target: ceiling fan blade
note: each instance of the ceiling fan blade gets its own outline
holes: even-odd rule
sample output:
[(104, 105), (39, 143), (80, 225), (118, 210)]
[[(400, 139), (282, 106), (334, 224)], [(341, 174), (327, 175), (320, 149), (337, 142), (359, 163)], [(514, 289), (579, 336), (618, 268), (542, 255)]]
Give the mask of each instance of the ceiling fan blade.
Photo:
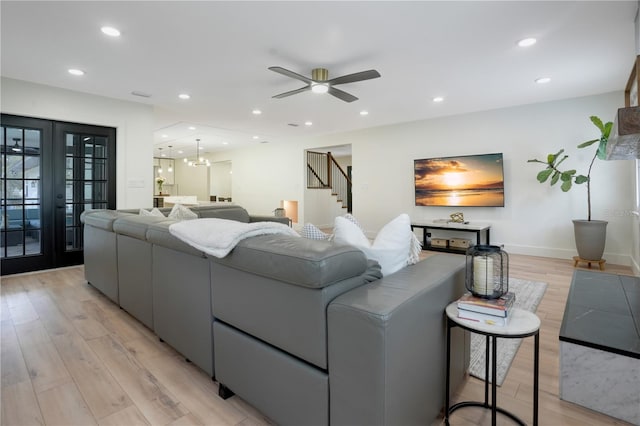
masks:
[(312, 83), (312, 80), (309, 78), (296, 73), (278, 66), (273, 66), (268, 68), (268, 69), (281, 74), (304, 82), (310, 84)]
[(377, 78), (381, 76), (378, 71), (374, 70), (368, 70), (338, 77), (328, 80), (327, 84), (328, 83), (331, 85), (350, 83), (366, 80)]
[(358, 100), (358, 98), (346, 92), (331, 86), (329, 86), (329, 88), (328, 93), (346, 102), (352, 102)]
[(290, 96), (299, 93), (310, 90), (312, 86), (306, 86), (299, 89), (294, 90), (286, 92), (273, 96), (273, 98), (278, 98), (278, 99)]

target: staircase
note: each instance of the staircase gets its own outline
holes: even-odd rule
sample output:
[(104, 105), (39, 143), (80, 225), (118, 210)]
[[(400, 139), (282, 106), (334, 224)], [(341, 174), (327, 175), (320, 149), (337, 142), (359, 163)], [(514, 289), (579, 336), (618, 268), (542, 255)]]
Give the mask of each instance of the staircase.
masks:
[(331, 189), (331, 194), (336, 196), (338, 203), (351, 214), (352, 211), (352, 198), (351, 196), (352, 184), (351, 180), (337, 162), (330, 152), (324, 153), (311, 151), (307, 151), (307, 189)]

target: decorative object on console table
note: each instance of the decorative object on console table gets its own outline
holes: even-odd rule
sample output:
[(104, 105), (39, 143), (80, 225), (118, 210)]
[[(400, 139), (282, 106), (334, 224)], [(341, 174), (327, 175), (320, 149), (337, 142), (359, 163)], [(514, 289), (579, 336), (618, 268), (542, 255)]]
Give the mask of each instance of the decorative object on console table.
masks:
[(464, 218), (464, 214), (461, 212), (456, 212), (450, 215), (450, 222), (457, 223), (463, 223), (465, 222)]
[(496, 299), (501, 297), (508, 292), (508, 276), (509, 278), (508, 254), (498, 246), (488, 245), (477, 245), (468, 249), (466, 253), (466, 276), (465, 283), (467, 290), (477, 297), (489, 299)]

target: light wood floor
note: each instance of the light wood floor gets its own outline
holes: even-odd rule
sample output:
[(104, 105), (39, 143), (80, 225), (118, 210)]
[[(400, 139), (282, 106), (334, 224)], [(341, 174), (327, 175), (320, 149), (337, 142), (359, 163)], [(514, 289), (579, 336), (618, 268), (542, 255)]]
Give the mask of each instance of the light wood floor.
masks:
[[(217, 384), (168, 346), (158, 341), (151, 331), (139, 323), (86, 283), (82, 266), (39, 273), (4, 277), (1, 283), (1, 425), (205, 425), (268, 425), (269, 420), (237, 396), (224, 401), (217, 396)], [(574, 267), (572, 261), (511, 255), (510, 270), (512, 277), (548, 282), (549, 286), (537, 312), (541, 318), (540, 425), (604, 425), (625, 423), (558, 399), (558, 333)], [(533, 339), (525, 339), (498, 394), (499, 405), (515, 413), (527, 422), (531, 422), (532, 392)], [(490, 424), (489, 410), (466, 408), (458, 411), (451, 417), (452, 425)], [(453, 400), (483, 399), (483, 383), (470, 376)], [(631, 274), (630, 268), (608, 265), (606, 272)], [(511, 424), (507, 420), (499, 419), (500, 423)]]

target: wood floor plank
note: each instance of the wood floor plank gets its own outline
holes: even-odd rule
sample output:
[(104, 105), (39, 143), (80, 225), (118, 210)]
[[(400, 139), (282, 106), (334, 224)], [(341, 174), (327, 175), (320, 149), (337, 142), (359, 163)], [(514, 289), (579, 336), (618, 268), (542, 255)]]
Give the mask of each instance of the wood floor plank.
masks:
[(33, 321), (39, 318), (37, 313), (33, 307), (28, 299), (24, 303), (16, 304), (12, 306), (9, 306), (9, 310), (11, 318), (14, 324), (15, 325), (28, 322)]
[(71, 381), (72, 379), (57, 351), (52, 341), (47, 343), (40, 343), (23, 346), (23, 354), (30, 378), (35, 392), (38, 393)]
[(129, 406), (133, 403), (116, 381), (80, 335), (73, 334), (58, 335), (52, 338), (59, 353), (73, 379), (96, 419), (100, 419)]
[(82, 426), (98, 425), (74, 382), (70, 382), (37, 394), (37, 397), (41, 411), (47, 425), (60, 426), (69, 426), (73, 425)]
[[(149, 422), (136, 406), (133, 405), (110, 415), (98, 421), (99, 426), (142, 426), (155, 424)], [(154, 423), (158, 425), (162, 423)]]
[(58, 308), (54, 300), (50, 296), (46, 295), (45, 296), (35, 297), (30, 299), (32, 304), (37, 312), (42, 323), (50, 336), (58, 336), (76, 332), (72, 324), (69, 320)]
[(33, 388), (30, 381), (29, 380), (2, 387), (0, 408), (1, 414), (1, 419), (0, 423), (4, 426), (18, 426), (45, 425)]
[(152, 374), (132, 356), (126, 348), (112, 336), (108, 335), (89, 341), (89, 345), (100, 358), (120, 385), (140, 411), (152, 424), (167, 424), (185, 415), (188, 411), (160, 382), (156, 377)]
[(191, 364), (185, 363), (182, 357), (172, 357), (162, 356), (149, 359), (145, 361), (147, 367), (185, 406), (192, 414), (205, 424), (236, 425), (248, 416), (218, 397), (216, 384), (198, 369)]
[(167, 426), (204, 426), (205, 424), (200, 421), (197, 417), (190, 413), (189, 413), (184, 416), (174, 421)]
[(7, 386), (26, 381), (29, 381), (29, 376), (15, 330), (11, 321), (4, 321), (1, 325), (1, 336), (0, 340), (1, 344), (0, 353), (1, 385), (3, 389)]

